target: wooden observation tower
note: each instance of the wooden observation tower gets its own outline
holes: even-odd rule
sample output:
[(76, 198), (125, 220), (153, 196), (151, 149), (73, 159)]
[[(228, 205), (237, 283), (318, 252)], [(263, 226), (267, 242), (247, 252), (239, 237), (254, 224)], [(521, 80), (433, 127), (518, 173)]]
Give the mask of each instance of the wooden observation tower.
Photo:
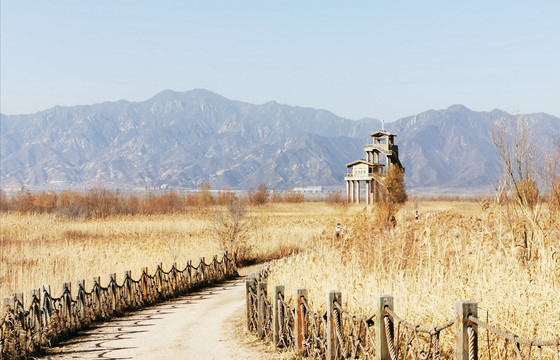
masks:
[(394, 144), (395, 135), (384, 130), (380, 130), (369, 135), (373, 138), (373, 143), (365, 145), (366, 158), (354, 161), (346, 165), (347, 169), (345, 177), (346, 185), (347, 201), (351, 203), (360, 203), (360, 182), (364, 180), (365, 184), (366, 204), (380, 201), (382, 198), (381, 186), (383, 186), (383, 179), (388, 169), (394, 166), (398, 166), (402, 168), (398, 155), (398, 146)]

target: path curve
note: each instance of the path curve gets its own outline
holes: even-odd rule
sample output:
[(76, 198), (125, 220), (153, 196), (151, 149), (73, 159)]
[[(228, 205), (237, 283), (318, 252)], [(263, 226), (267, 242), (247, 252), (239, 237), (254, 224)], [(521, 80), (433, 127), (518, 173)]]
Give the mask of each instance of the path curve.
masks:
[(235, 331), (245, 331), (232, 325), (232, 319), (244, 311), (245, 301), (245, 291), (244, 278), (238, 278), (221, 284), (176, 298), (148, 308), (128, 313), (124, 316), (108, 322), (96, 324), (91, 328), (82, 332), (80, 336), (64, 342), (56, 347), (48, 349), (45, 358), (51, 360), (74, 359), (174, 359), (178, 358), (210, 360), (215, 359), (243, 360), (250, 359), (269, 359), (271, 354), (266, 354), (262, 348), (245, 346), (240, 343), (239, 336)]

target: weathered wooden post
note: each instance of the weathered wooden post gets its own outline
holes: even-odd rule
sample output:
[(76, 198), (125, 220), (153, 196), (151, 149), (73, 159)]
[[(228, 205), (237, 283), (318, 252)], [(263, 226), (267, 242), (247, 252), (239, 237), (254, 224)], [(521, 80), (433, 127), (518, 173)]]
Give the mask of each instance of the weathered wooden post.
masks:
[(284, 300), (285, 286), (281, 285), (274, 285), (273, 302), (273, 317), (272, 322), (273, 330), (273, 346), (274, 348), (278, 347), (281, 337), (283, 337), (283, 333), (280, 332), (284, 325), (282, 317), (283, 313), (283, 309), (280, 305), (279, 302)]
[(148, 272), (148, 268), (146, 267), (142, 267), (141, 283), (142, 299), (145, 303), (147, 301), (148, 297), (147, 288)]
[[(470, 360), (478, 358), (478, 333), (477, 324), (473, 323), (468, 320), (469, 315), (474, 317), (478, 316), (477, 311), (478, 303), (471, 301), (457, 301), (455, 304), (455, 360)], [(469, 339), (469, 331), (473, 337)]]
[(14, 299), (15, 297), (16, 305), (17, 306), (18, 301), (19, 303), (22, 308), (26, 308), (24, 306), (24, 301), (23, 292), (15, 292), (17, 293), (13, 293)]
[(79, 279), (81, 280), (77, 280), (77, 295), (76, 297), (77, 307), (79, 319), (83, 321), (85, 318), (85, 300), (84, 296), (85, 288), (85, 279)]
[(102, 308), (100, 298), (100, 287), (101, 285), (100, 280), (100, 276), (94, 276), (92, 279), (93, 283), (92, 292), (92, 301), (93, 315), (94, 319), (96, 319), (100, 316), (102, 312)]
[(157, 266), (156, 275), (158, 294), (160, 296), (162, 295), (163, 285), (162, 275), (163, 269), (163, 265), (161, 261)]
[(111, 300), (111, 309), (114, 313), (117, 309), (117, 304), (116, 283), (116, 273), (110, 273), (109, 276), (110, 280), (109, 281), (109, 289)]
[(258, 314), (257, 333), (260, 338), (264, 338), (265, 334), (266, 307), (265, 304), (267, 296), (267, 282), (259, 282), (257, 288), (257, 296)]
[(127, 270), (125, 271), (124, 272), (124, 279), (125, 299), (126, 303), (128, 307), (132, 306), (133, 299), (132, 298), (132, 274), (131, 270)]
[(206, 278), (205, 269), (205, 257), (201, 257), (200, 260), (199, 269), (201, 273), (202, 279), (201, 283), (202, 282), (204, 282)]
[(62, 309), (63, 314), (62, 318), (66, 320), (67, 321), (66, 326), (68, 328), (70, 327), (71, 317), (71, 303), (72, 299), (71, 292), (71, 282), (63, 282), (62, 286), (63, 290), (63, 294)]
[(245, 279), (246, 289), (246, 304), (247, 326), (248, 331), (254, 331), (252, 324), (252, 319), (254, 315), (253, 312), (253, 298), (252, 294), (256, 294), (256, 286), (257, 282), (255, 274), (251, 274)]
[(335, 314), (335, 310), (336, 308), (335, 303), (341, 304), (341, 292), (337, 291), (329, 291), (327, 294), (327, 301), (326, 305), (327, 317), (327, 353), (326, 351), (327, 360), (333, 360), (337, 358), (337, 345), (338, 341), (336, 332), (341, 324), (341, 313), (337, 310)]
[(216, 281), (216, 280), (218, 277), (218, 255), (214, 255), (214, 257), (212, 260), (212, 275), (210, 275), (210, 281)]
[(389, 295), (378, 295), (376, 298), (376, 322), (375, 326), (376, 336), (376, 360), (391, 360), (390, 355), (388, 342), (393, 340), (387, 338), (384, 317), (384, 313), (386, 308), (393, 310), (393, 297)]
[(41, 288), (41, 309), (45, 317), (45, 327), (50, 321), (50, 319), (52, 315), (52, 307), (50, 299), (51, 287), (49, 286), (51, 285), (43, 284)]
[(187, 269), (187, 286), (190, 287), (192, 286), (192, 260), (187, 260), (186, 271)]
[(297, 288), (295, 292), (295, 299), (294, 304), (295, 308), (294, 335), (294, 341), (296, 349), (296, 352), (301, 354), (303, 351), (303, 342), (306, 336), (305, 332), (306, 326), (307, 316), (305, 308), (304, 301), (307, 302), (308, 296), (308, 290), (304, 288)]
[(171, 271), (172, 281), (172, 288), (174, 294), (177, 290), (177, 263), (175, 262), (173, 262)]
[(41, 315), (40, 310), (41, 292), (40, 288), (32, 288), (30, 291), (30, 296), (32, 304), (32, 315), (31, 322), (32, 320), (31, 326), (40, 339), (41, 325)]
[(228, 253), (226, 250), (223, 254), (222, 263), (223, 261), (223, 269), (225, 277), (226, 277), (229, 275), (228, 266)]

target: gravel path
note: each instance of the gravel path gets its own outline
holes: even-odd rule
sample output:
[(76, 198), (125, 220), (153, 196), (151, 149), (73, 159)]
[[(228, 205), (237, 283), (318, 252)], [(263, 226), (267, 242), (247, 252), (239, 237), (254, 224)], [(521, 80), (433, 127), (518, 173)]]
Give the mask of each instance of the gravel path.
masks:
[(245, 300), (245, 291), (244, 278), (221, 283), (214, 287), (171, 300), (149, 308), (129, 313), (125, 316), (106, 323), (101, 323), (82, 333), (80, 337), (71, 339), (49, 350), (44, 359), (54, 360), (65, 359), (227, 359), (235, 360), (240, 359), (268, 359), (276, 356), (264, 351), (263, 345), (249, 346), (240, 342), (238, 331), (244, 331), (232, 320), (244, 312)]

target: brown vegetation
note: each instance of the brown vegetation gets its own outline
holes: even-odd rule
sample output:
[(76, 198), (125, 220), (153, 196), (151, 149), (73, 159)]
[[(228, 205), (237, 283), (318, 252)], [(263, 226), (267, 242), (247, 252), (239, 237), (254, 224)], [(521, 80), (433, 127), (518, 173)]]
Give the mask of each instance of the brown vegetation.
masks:
[[(107, 277), (109, 273), (116, 272), (119, 276), (126, 270), (132, 270), (134, 276), (138, 276), (141, 267), (147, 266), (151, 268), (161, 261), (168, 267), (174, 262), (184, 267), (187, 260), (197, 260), (200, 256), (210, 257), (226, 249), (213, 229), (215, 209), (227, 212), (227, 205), (207, 206), (208, 212), (196, 211), (196, 207), (187, 207), (185, 213), (120, 215), (103, 218), (71, 218), (53, 213), (24, 213), (9, 211), (0, 213), (0, 297), (19, 291), (25, 292), (46, 283), (51, 284), (55, 293), (61, 292), (61, 282), (83, 279), (88, 283), (93, 276)], [(259, 262), (284, 256), (301, 251), (314, 235), (335, 225), (340, 213), (319, 203), (301, 203), (296, 205), (281, 203), (270, 203), (256, 207), (248, 206), (243, 220), (250, 224), (244, 227), (248, 232), (246, 240), (247, 251), (241, 260), (247, 262)]]

